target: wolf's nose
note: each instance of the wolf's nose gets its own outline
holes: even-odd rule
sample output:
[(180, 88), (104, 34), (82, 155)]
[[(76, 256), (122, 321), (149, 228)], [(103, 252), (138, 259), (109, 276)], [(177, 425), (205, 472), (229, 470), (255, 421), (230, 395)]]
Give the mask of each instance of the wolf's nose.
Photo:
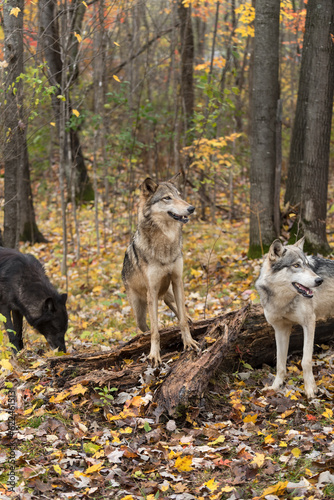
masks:
[(319, 277), (315, 279), (315, 286), (319, 286), (323, 283), (323, 279)]
[(187, 209), (188, 213), (191, 214), (195, 211), (195, 207), (190, 205)]

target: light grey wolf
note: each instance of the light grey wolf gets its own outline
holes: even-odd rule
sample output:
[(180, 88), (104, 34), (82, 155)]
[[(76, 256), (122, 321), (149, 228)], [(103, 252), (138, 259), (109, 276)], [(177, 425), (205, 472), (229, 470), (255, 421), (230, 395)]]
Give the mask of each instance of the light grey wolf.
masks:
[(199, 344), (191, 337), (185, 306), (185, 301), (182, 275), (183, 269), (182, 240), (182, 226), (189, 221), (189, 216), (194, 212), (195, 208), (184, 200), (179, 193), (177, 183), (179, 173), (168, 181), (157, 183), (150, 178), (146, 178), (140, 187), (139, 211), (138, 216), (138, 227), (125, 254), (122, 272), (123, 281), (139, 328), (143, 332), (149, 329), (146, 322), (147, 308), (149, 313), (151, 332), (151, 347), (149, 358), (155, 367), (161, 362), (160, 353), (160, 338), (158, 328), (158, 299), (162, 298), (166, 304), (174, 313), (179, 321), (184, 348), (197, 348)]
[(6, 317), (6, 327), (10, 342), (15, 348), (15, 352), (23, 349), (22, 330), (23, 316), (27, 319), (28, 323), (44, 336), (52, 348), (66, 352), (64, 336), (68, 325), (68, 318), (66, 307), (67, 294), (59, 294), (50, 282), (44, 271), (42, 264), (31, 254), (23, 254), (16, 250), (8, 248), (0, 247), (0, 313)]
[(299, 324), (303, 327), (304, 338), (302, 363), (305, 392), (308, 398), (313, 398), (317, 392), (317, 388), (312, 371), (312, 361), (315, 326), (316, 320), (323, 319), (333, 314), (334, 306), (334, 261), (318, 257), (306, 256), (303, 251), (304, 237), (293, 245), (283, 246), (279, 239), (273, 242), (265, 259), (258, 279), (256, 284), (267, 321), (274, 327), (277, 351), (277, 374), (271, 388), (276, 390), (283, 382), (286, 372), (286, 365), (289, 341), (292, 324)]

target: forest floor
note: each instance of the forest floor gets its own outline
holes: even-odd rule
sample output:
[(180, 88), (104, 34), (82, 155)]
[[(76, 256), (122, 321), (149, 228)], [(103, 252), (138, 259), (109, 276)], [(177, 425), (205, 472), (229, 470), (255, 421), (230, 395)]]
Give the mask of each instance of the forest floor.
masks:
[[(182, 500), (330, 499), (334, 497), (334, 421), (333, 412), (334, 384), (333, 375), (334, 353), (333, 345), (322, 346), (314, 356), (314, 371), (320, 390), (317, 398), (309, 402), (304, 396), (300, 356), (289, 358), (289, 381), (279, 393), (262, 390), (273, 377), (274, 367), (265, 366), (257, 370), (242, 362), (235, 373), (223, 374), (213, 380), (202, 407), (198, 409), (190, 408), (172, 418), (162, 414), (159, 419), (146, 413), (155, 383), (146, 381), (126, 392), (115, 391), (113, 387), (90, 387), (77, 384), (69, 389), (58, 387), (48, 362), (55, 353), (49, 350), (43, 338), (27, 326), (25, 332), (25, 348), (16, 359), (8, 358), (4, 346), (2, 350), (0, 433), (0, 499), (18, 498), (22, 500), (55, 498), (135, 500), (173, 499)], [(69, 329), (66, 338), (69, 353), (106, 351), (138, 334), (120, 276), (123, 256), (131, 235), (121, 217), (114, 222), (105, 240), (101, 239), (98, 254), (94, 229), (94, 209), (87, 207), (79, 211), (81, 247), (78, 259), (70, 239), (68, 278)], [(215, 224), (194, 220), (184, 227), (184, 275), (187, 309), (193, 321), (241, 308), (249, 301), (259, 302), (254, 286), (262, 260), (248, 261), (246, 254), (248, 247), (248, 220), (246, 214), (235, 221), (220, 220)], [(61, 276), (62, 236), (59, 210), (41, 203), (38, 210), (39, 227), (51, 243), (21, 247), (21, 251), (33, 253), (44, 265), (48, 276), (60, 291), (66, 291), (66, 278)], [(15, 430), (12, 439), (8, 433), (8, 421), (12, 418), (8, 397), (15, 393)], [(162, 327), (175, 323), (162, 305), (158, 315)], [(9, 491), (9, 472), (16, 475), (14, 492)], [(15, 464), (8, 461), (15, 451)], [(143, 358), (143, 372), (148, 364)], [(328, 240), (334, 245), (331, 233)]]

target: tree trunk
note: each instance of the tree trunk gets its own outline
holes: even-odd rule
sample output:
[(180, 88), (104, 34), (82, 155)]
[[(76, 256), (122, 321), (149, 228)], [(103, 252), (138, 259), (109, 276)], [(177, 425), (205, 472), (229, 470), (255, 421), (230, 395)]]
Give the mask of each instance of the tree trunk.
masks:
[[(8, 247), (14, 248), (18, 246), (18, 220), (19, 215), (18, 208), (18, 196), (17, 181), (19, 172), (24, 160), (23, 137), (24, 139), (24, 124), (22, 114), (22, 83), (16, 80), (23, 71), (23, 12), (24, 4), (23, 0), (10, 0), (3, 5), (3, 20), (5, 40), (4, 48), (6, 61), (8, 65), (6, 69), (5, 86), (5, 95), (4, 128), (5, 133), (4, 142), (4, 155), (5, 173), (4, 192), (5, 196), (4, 217), (4, 245)], [(17, 15), (12, 15), (12, 9), (18, 9)]]
[(250, 237), (249, 256), (253, 258), (261, 255), (268, 249), (273, 239), (277, 236), (274, 225), (274, 206), (276, 151), (276, 122), (277, 102), (279, 98), (278, 72), (279, 54), (279, 24), (280, 2), (276, 0), (256, 0), (253, 79), (252, 98), (252, 114), (250, 188)]
[[(293, 241), (304, 234), (306, 238), (305, 248), (308, 252), (315, 253), (328, 254), (331, 250), (327, 241), (326, 231), (327, 198), (329, 159), (334, 83), (334, 46), (332, 37), (334, 36), (334, 4), (332, 0), (326, 0), (320, 3), (315, 0), (309, 0), (307, 7), (307, 13), (302, 61), (296, 115), (291, 145), (290, 161), (286, 200), (293, 204), (300, 202), (300, 224), (296, 225), (292, 235)], [(297, 185), (292, 185), (298, 177)]]
[(24, 154), (23, 169), (21, 181), (18, 185), (18, 193), (20, 201), (19, 226), (19, 237), (20, 241), (29, 242), (32, 244), (37, 243), (44, 243), (48, 241), (43, 235), (38, 228), (36, 221), (31, 184), (28, 151), (26, 139), (26, 133), (23, 142)]
[[(194, 108), (194, 89), (193, 76), (194, 54), (194, 41), (191, 14), (191, 6), (185, 7), (183, 1), (179, 0), (178, 9), (178, 13), (180, 21), (181, 53), (181, 92), (184, 115), (185, 115), (185, 128), (187, 133), (192, 123)], [(188, 133), (188, 139), (185, 144), (189, 146), (189, 140), (191, 144), (191, 139)]]
[[(60, 133), (60, 117), (61, 115), (59, 94), (64, 96), (68, 90), (62, 87), (62, 73), (72, 68), (73, 72), (69, 77), (69, 85), (77, 78), (78, 70), (77, 43), (72, 44), (71, 52), (66, 49), (60, 42), (58, 21), (59, 17), (56, 0), (39, 0), (39, 23), (41, 35), (41, 40), (45, 58), (47, 62), (48, 70), (48, 78), (51, 85), (56, 87), (56, 93), (52, 95), (52, 104), (59, 136)], [(94, 199), (94, 193), (89, 178), (82, 151), (78, 130), (71, 128), (70, 133), (70, 137), (71, 159), (75, 169), (75, 189), (78, 201), (88, 201)], [(75, 17), (77, 14), (82, 21), (82, 5), (81, 8), (74, 9), (72, 24), (76, 22)], [(70, 116), (72, 112), (71, 102), (67, 98), (66, 103), (67, 110), (65, 115)], [(66, 171), (68, 187), (72, 181), (70, 179), (71, 173)], [(66, 149), (68, 140), (64, 144), (65, 150), (64, 157), (68, 156)]]
[[(154, 401), (158, 406), (172, 415), (180, 404), (197, 403), (208, 386), (211, 378), (218, 371), (232, 372), (240, 368), (241, 362), (249, 363), (255, 368), (267, 364), (274, 365), (276, 353), (274, 329), (266, 322), (261, 305), (247, 305), (243, 309), (191, 324), (191, 335), (199, 342), (201, 349), (199, 354), (192, 351), (182, 352), (182, 341), (179, 327), (160, 330), (161, 353), (162, 361), (168, 363), (168, 372), (159, 376), (159, 370), (154, 370), (158, 389), (155, 394)], [(59, 386), (71, 386), (80, 383), (86, 385), (114, 386), (122, 390), (140, 383), (149, 368), (147, 358), (142, 357), (150, 353), (150, 333), (137, 335), (123, 346), (109, 352), (51, 358), (50, 363)], [(315, 344), (321, 344), (331, 340), (334, 324), (334, 317), (317, 323), (315, 335)], [(291, 331), (289, 353), (303, 351), (303, 332), (300, 326), (296, 324)], [(133, 359), (132, 365), (124, 363), (124, 359)]]
[[(30, 181), (28, 153), (26, 138), (26, 125), (24, 116), (23, 103), (22, 84), (19, 77), (24, 71), (23, 58), (23, 14), (24, 4), (23, 0), (11, 0), (4, 5), (4, 17), (3, 22), (5, 38), (5, 57), (8, 64), (6, 72), (5, 85), (5, 96), (4, 125), (5, 134), (4, 141), (5, 187), (4, 230), (3, 245), (13, 248), (18, 247), (19, 240), (34, 242), (39, 241), (46, 241), (38, 229), (36, 223)], [(18, 9), (15, 15), (14, 10)]]

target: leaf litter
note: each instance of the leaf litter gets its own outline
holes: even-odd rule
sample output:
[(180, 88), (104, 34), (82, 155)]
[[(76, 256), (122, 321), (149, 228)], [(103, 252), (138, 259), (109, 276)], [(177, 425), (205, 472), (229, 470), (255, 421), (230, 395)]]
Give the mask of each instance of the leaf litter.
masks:
[[(324, 346), (314, 357), (314, 370), (320, 389), (318, 397), (309, 403), (303, 395), (300, 358), (289, 359), (290, 382), (277, 393), (262, 390), (273, 377), (274, 369), (268, 366), (255, 370), (244, 362), (234, 374), (219, 374), (211, 383), (202, 406), (183, 408), (174, 418), (147, 412), (157, 381), (154, 369), (148, 368), (137, 385), (124, 391), (111, 387), (93, 387), (77, 384), (69, 388), (57, 388), (47, 358), (55, 355), (40, 336), (26, 326), (25, 337), (27, 348), (15, 359), (2, 365), (1, 379), (0, 446), (0, 499), (17, 498), (24, 500), (39, 498), (111, 498), (117, 500), (147, 500), (162, 499), (191, 500), (334, 499), (334, 418), (333, 345)], [(69, 253), (69, 328), (67, 343), (70, 353), (107, 350), (130, 339), (137, 331), (120, 277), (123, 256), (128, 242), (128, 235), (123, 235), (123, 226), (112, 228), (117, 238), (110, 233), (98, 255), (92, 232), (92, 211), (82, 209), (80, 258), (75, 258), (75, 249)], [(248, 301), (259, 302), (253, 285), (260, 269), (260, 261), (249, 262), (246, 255), (248, 220), (234, 222), (222, 221), (220, 227), (197, 221), (184, 229), (184, 278), (188, 313), (194, 321), (238, 309)], [(41, 259), (52, 282), (62, 291), (66, 286), (66, 279), (60, 275), (61, 245), (61, 230), (51, 218), (45, 228), (52, 243), (21, 248)], [(11, 438), (8, 433), (9, 407), (8, 393), (14, 387), (16, 396), (15, 431)], [(8, 470), (8, 452), (15, 449), (15, 492), (7, 490)], [(161, 326), (171, 326), (175, 320), (160, 306)], [(132, 360), (124, 360), (130, 367)]]

